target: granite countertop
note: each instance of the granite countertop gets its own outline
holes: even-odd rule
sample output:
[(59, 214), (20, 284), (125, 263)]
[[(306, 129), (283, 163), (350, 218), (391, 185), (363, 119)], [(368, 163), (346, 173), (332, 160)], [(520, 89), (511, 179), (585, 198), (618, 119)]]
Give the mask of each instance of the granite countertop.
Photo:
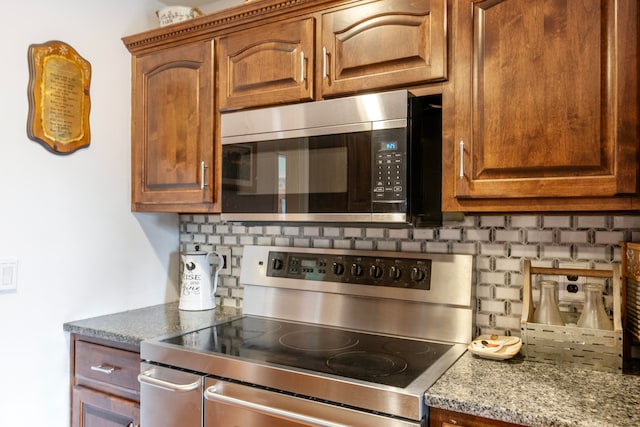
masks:
[(131, 345), (138, 347), (141, 341), (166, 335), (189, 331), (221, 323), (241, 316), (241, 310), (229, 307), (218, 307), (212, 310), (198, 311), (178, 311), (178, 302), (163, 304), (112, 314), (64, 323), (63, 328), (66, 331), (92, 337), (105, 339), (119, 343)]
[(425, 393), (426, 405), (473, 415), (536, 427), (611, 427), (640, 426), (640, 376), (616, 374), (582, 369), (575, 367), (526, 361), (521, 354), (510, 360), (502, 361), (482, 359), (467, 352)]

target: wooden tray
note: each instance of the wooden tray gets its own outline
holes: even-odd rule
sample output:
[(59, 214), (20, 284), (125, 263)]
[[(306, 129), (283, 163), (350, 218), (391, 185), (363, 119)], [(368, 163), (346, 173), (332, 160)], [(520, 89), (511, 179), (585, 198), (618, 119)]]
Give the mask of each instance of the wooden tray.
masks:
[[(584, 368), (618, 373), (622, 373), (622, 333), (620, 264), (612, 264), (612, 270), (580, 269), (568, 269), (532, 267), (530, 260), (525, 260), (524, 269), (523, 310), (521, 320), (521, 326), (523, 346), (522, 352), (527, 359), (539, 362), (573, 364)], [(550, 275), (555, 276), (566, 275), (605, 278), (611, 278), (612, 282), (613, 302), (613, 331), (585, 328), (574, 326), (558, 326), (536, 323), (532, 321), (534, 311), (531, 279), (532, 275)]]

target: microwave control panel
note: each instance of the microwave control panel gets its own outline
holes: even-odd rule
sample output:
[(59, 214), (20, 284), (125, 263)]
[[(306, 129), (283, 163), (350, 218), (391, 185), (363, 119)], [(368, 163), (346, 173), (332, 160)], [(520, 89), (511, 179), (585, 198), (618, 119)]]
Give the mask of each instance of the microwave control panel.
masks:
[(322, 254), (270, 251), (268, 259), (267, 276), (275, 277), (358, 284), (366, 285), (429, 290), (431, 286), (431, 259), (394, 258), (386, 257), (346, 255)]
[(407, 178), (406, 167), (406, 133), (405, 129), (387, 129), (373, 131), (372, 142), (373, 161), (372, 170), (372, 202), (387, 202), (394, 203), (398, 202), (403, 203), (406, 199), (406, 182)]

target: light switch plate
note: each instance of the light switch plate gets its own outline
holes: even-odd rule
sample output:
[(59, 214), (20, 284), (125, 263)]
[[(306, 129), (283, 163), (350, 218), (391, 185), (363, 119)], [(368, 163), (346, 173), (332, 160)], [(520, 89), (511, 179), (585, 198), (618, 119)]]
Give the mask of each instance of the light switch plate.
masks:
[(13, 291), (17, 290), (17, 270), (18, 262), (17, 258), (4, 258), (0, 260), (0, 291)]

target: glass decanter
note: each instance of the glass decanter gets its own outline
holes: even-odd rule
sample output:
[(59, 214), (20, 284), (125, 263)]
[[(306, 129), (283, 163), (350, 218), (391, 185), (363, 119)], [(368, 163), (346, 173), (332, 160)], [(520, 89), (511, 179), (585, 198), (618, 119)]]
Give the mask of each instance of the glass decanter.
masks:
[(603, 285), (600, 283), (585, 283), (584, 286), (585, 298), (585, 302), (582, 313), (577, 323), (577, 327), (608, 330), (613, 330), (613, 324), (605, 310), (603, 300)]
[(533, 321), (537, 323), (556, 325), (564, 325), (557, 302), (558, 282), (551, 280), (539, 280), (540, 288), (540, 301), (533, 315)]

